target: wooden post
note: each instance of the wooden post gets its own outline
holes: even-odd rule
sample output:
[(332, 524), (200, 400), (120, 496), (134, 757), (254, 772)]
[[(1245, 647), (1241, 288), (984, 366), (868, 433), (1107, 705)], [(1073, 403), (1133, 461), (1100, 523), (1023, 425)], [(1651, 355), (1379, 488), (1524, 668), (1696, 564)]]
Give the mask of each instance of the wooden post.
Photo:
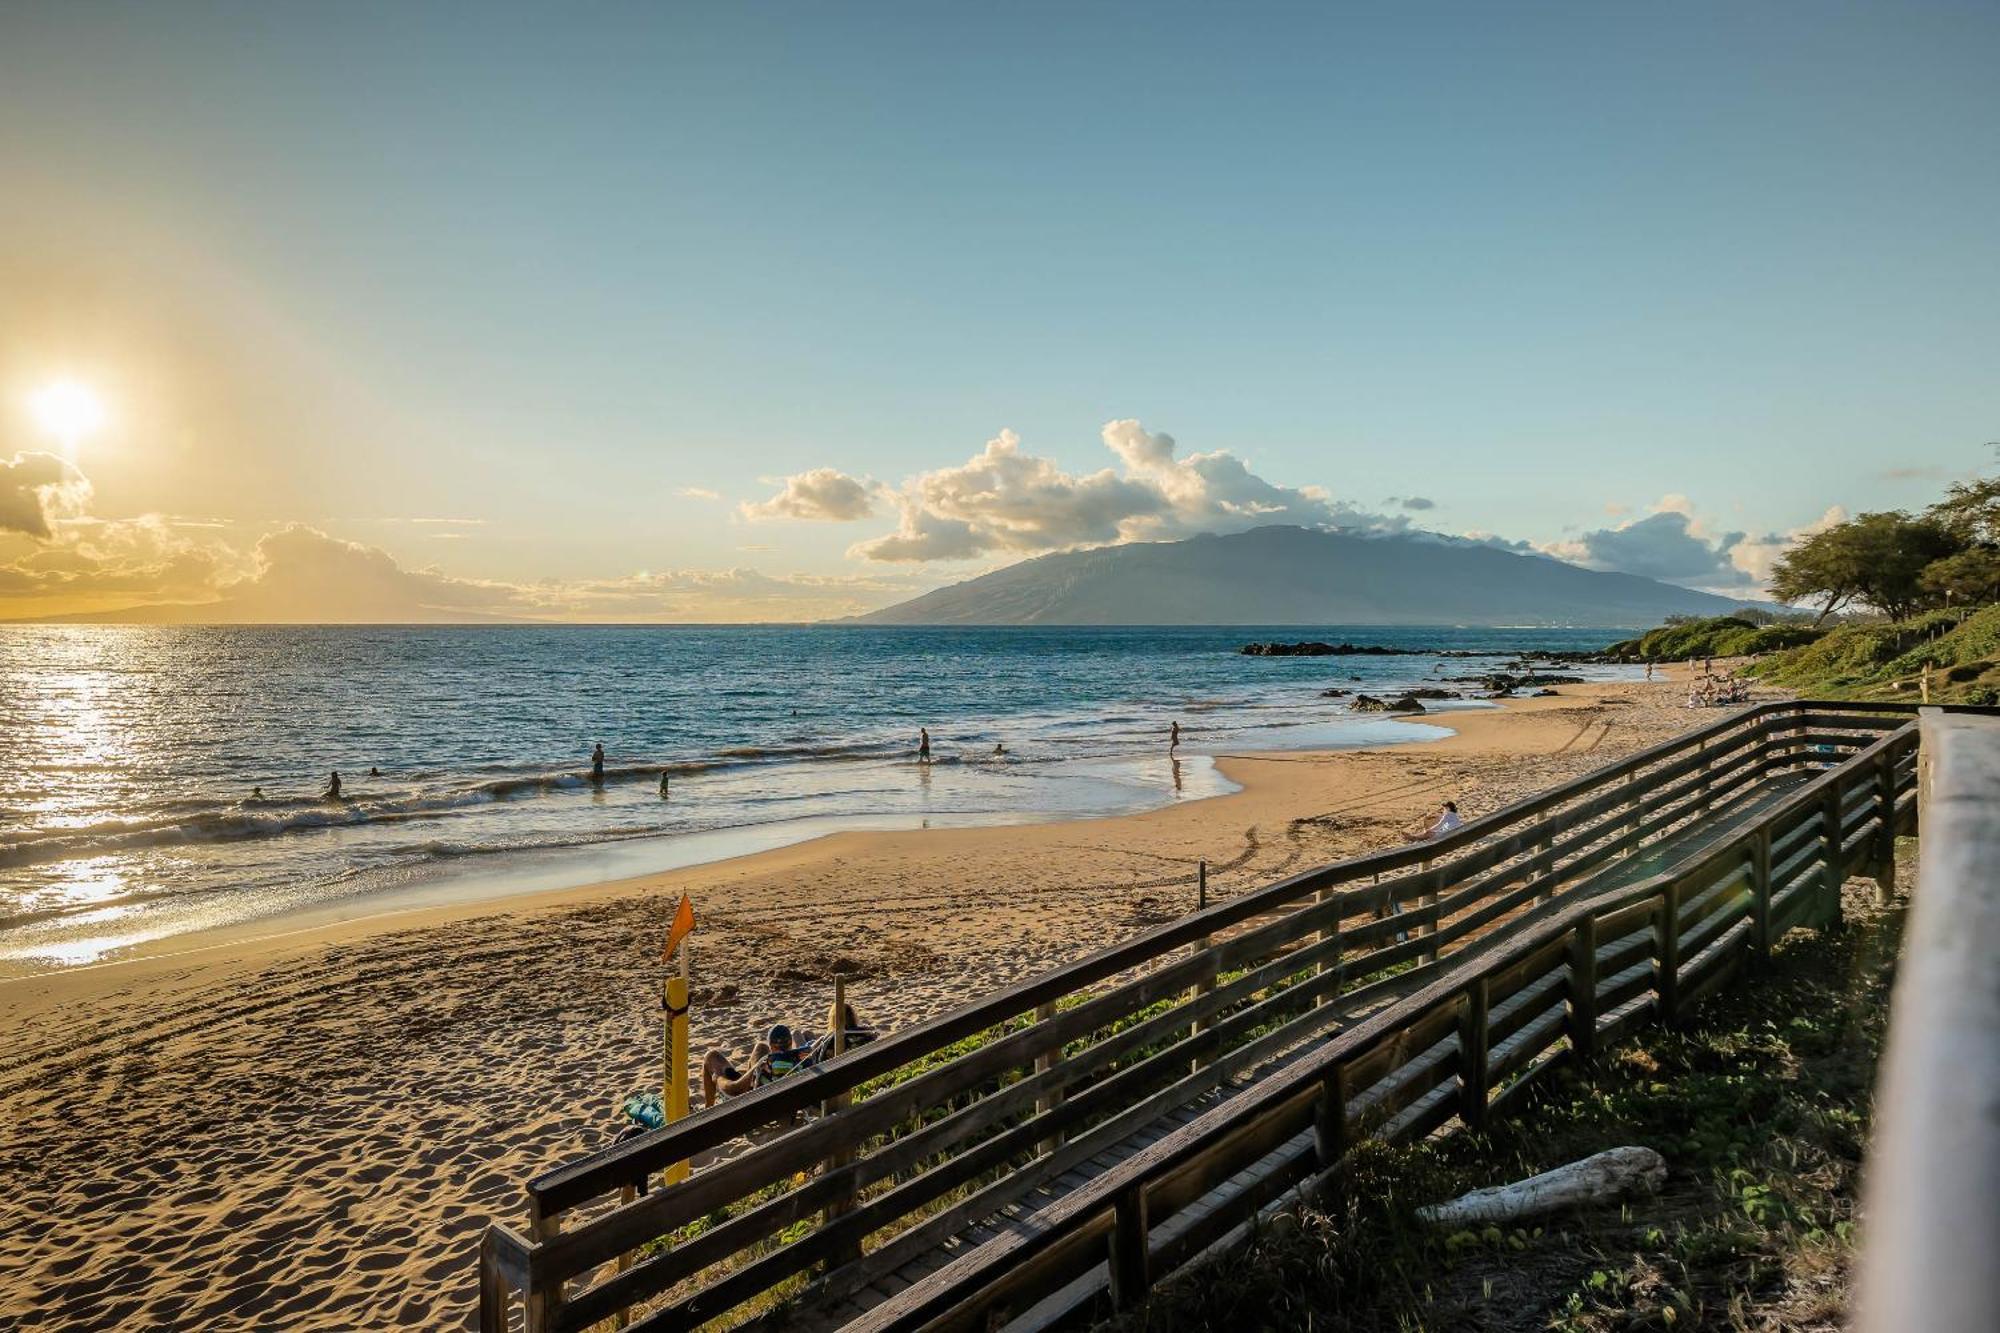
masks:
[[(1436, 890), (1436, 879), (1432, 877), (1432, 864), (1428, 859), (1420, 863), (1420, 870), (1426, 877), (1426, 890), (1419, 895), (1418, 904), (1421, 909), (1428, 909), (1430, 914), (1428, 922), (1419, 922), (1411, 933), (1434, 937), (1437, 930), (1437, 917), (1436, 912), (1439, 895)], [(1420, 954), (1419, 962), (1426, 964), (1433, 963), (1438, 959), (1434, 942)]]
[(1349, 1148), (1350, 1140), (1346, 1108), (1348, 1100), (1348, 1071), (1345, 1063), (1336, 1066), (1324, 1080), (1316, 1117), (1314, 1146), (1317, 1163), (1322, 1169), (1331, 1168)]
[[(1330, 1005), (1338, 996), (1341, 986), (1341, 979), (1338, 974), (1344, 962), (1343, 951), (1338, 945), (1341, 935), (1341, 922), (1337, 914), (1335, 919), (1318, 933), (1318, 942), (1322, 944), (1332, 942), (1336, 945), (1317, 966), (1317, 976), (1324, 977), (1330, 973), (1336, 974), (1333, 983), (1321, 992), (1315, 1000), (1315, 1007)], [(1340, 891), (1336, 889), (1321, 889), (1316, 896), (1316, 903), (1323, 905), (1334, 899)]]
[(1150, 1286), (1150, 1258), (1148, 1250), (1148, 1221), (1144, 1181), (1138, 1181), (1122, 1190), (1116, 1198), (1109, 1264), (1113, 1308), (1119, 1311), (1131, 1310), (1143, 1301)]
[[(637, 1197), (637, 1190), (635, 1185), (628, 1183), (620, 1187), (619, 1202), (621, 1207), (631, 1204)], [(611, 1323), (614, 1330), (623, 1330), (628, 1326), (630, 1315), (629, 1309), (621, 1308), (612, 1315)], [(629, 1270), (633, 1263), (633, 1252), (627, 1251), (621, 1253), (616, 1260), (615, 1269), (621, 1273)]]
[[(1199, 910), (1207, 907), (1207, 869), (1205, 859), (1198, 862), (1198, 896)], [(1211, 976), (1195, 985), (1189, 999), (1194, 1000), (1213, 991), (1216, 985), (1216, 978)], [(1210, 1029), (1214, 1024), (1214, 1016), (1202, 1016), (1195, 1019), (1192, 1028), (1192, 1034), (1197, 1035)], [(1193, 943), (1193, 956), (1197, 957), (1211, 947), (1213, 938), (1204, 934)], [(1203, 1061), (1198, 1055), (1190, 1059), (1191, 1072), (1197, 1073), (1202, 1069)]]
[(1661, 899), (1655, 913), (1655, 947), (1656, 963), (1655, 990), (1662, 1023), (1671, 1028), (1679, 1021), (1679, 917), (1682, 887), (1678, 877), (1668, 880), (1661, 890)]
[(1570, 952), (1569, 1039), (1580, 1063), (1587, 1066), (1596, 1056), (1598, 1011), (1597, 996), (1598, 973), (1597, 962), (1598, 937), (1597, 922), (1595, 916), (1585, 916), (1578, 921), (1572, 931)]
[[(831, 1016), (832, 1053), (836, 1058), (845, 1052), (848, 1026), (847, 1019), (848, 1006), (845, 977), (835, 976)], [(862, 1257), (860, 1243), (858, 1237), (839, 1248), (825, 1260), (823, 1271), (830, 1271)], [(854, 1194), (851, 1188), (828, 1203), (823, 1213), (823, 1224), (829, 1224), (854, 1209)], [(854, 1159), (854, 1148), (850, 1143), (829, 1155), (824, 1168), (830, 1173), (850, 1165)], [(851, 1093), (842, 1091), (821, 1104), (822, 1117), (831, 1115), (851, 1104)]]
[(490, 1229), (482, 1236), (479, 1248), (480, 1261), (478, 1325), (479, 1333), (506, 1333), (509, 1296), (507, 1286), (500, 1273), (494, 1255), (495, 1242), (493, 1233)]
[(1771, 859), (1772, 832), (1767, 822), (1758, 828), (1752, 848), (1752, 948), (1759, 962), (1768, 961), (1773, 944), (1771, 916), (1773, 889)]
[(1893, 749), (1884, 751), (1878, 762), (1876, 777), (1876, 801), (1879, 826), (1873, 877), (1877, 884), (1879, 904), (1886, 906), (1894, 898), (1896, 885), (1895, 851), (1896, 845), (1896, 828), (1895, 756)]
[[(525, 1313), (524, 1333), (547, 1333), (554, 1328), (563, 1302), (563, 1282), (559, 1279), (538, 1290), (531, 1279), (528, 1290), (523, 1293)], [(531, 1196), (529, 1204), (529, 1231), (531, 1240), (538, 1245), (560, 1234), (560, 1216), (544, 1215), (537, 1201)]]
[[(1538, 903), (1544, 905), (1551, 901), (1555, 895), (1555, 871), (1552, 861), (1541, 866), (1538, 873), (1542, 880), (1543, 889), (1537, 896)], [(1534, 855), (1538, 859), (1546, 855), (1552, 847), (1554, 834), (1550, 832), (1545, 834), (1534, 846)], [(1545, 817), (1537, 827), (1547, 828), (1549, 821)]]
[(1823, 897), (1819, 923), (1822, 929), (1837, 930), (1841, 927), (1841, 888), (1844, 881), (1841, 850), (1841, 811), (1843, 782), (1837, 778), (1822, 801), (1822, 835), (1824, 862), (1822, 885)]
[(1489, 1037), (1488, 1012), (1489, 983), (1487, 977), (1481, 975), (1468, 989), (1461, 1014), (1460, 1035), (1461, 1072), (1461, 1118), (1469, 1129), (1477, 1130), (1484, 1125), (1488, 1100)]
[[(1063, 1093), (1059, 1088), (1046, 1091), (1036, 1101), (1036, 1115), (1046, 1115), (1063, 1102)], [(1052, 1048), (1037, 1056), (1035, 1063), (1036, 1074), (1043, 1074), (1055, 1068), (1062, 1054), (1058, 1048)], [(1035, 1011), (1036, 1024), (1044, 1024), (1053, 1020), (1057, 1011), (1053, 1001), (1038, 1005)], [(1037, 1154), (1051, 1154), (1066, 1142), (1066, 1135), (1058, 1135), (1037, 1144)]]

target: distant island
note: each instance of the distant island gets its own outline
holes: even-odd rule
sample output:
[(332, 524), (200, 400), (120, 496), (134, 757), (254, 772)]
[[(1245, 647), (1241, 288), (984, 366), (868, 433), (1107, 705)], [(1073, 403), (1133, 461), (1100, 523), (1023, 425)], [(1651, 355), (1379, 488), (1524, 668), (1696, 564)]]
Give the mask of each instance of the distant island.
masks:
[(1229, 535), (1103, 547), (1038, 557), (856, 618), (846, 623), (889, 625), (1415, 625), (1608, 626), (1655, 624), (1670, 616), (1725, 614), (1745, 603), (1629, 574), (1591, 571), (1553, 559), (1435, 535), (1360, 536), (1288, 526), (1269, 526)]

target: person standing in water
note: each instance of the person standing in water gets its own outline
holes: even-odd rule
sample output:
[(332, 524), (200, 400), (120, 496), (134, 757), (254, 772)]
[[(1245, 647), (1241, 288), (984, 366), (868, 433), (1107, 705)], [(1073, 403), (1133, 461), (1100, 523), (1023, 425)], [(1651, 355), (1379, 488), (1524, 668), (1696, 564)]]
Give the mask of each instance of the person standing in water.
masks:
[(920, 741), (918, 755), (920, 762), (928, 763), (931, 759), (931, 742), (927, 727), (920, 727)]
[(1180, 723), (1176, 720), (1171, 723), (1170, 734), (1170, 753), (1177, 750), (1181, 737), (1181, 728)]
[(341, 791), (342, 783), (338, 770), (331, 772), (329, 783), (322, 795), (322, 799), (336, 801), (341, 799)]
[(660, 778), (659, 793), (662, 798), (667, 798), (670, 794), (670, 775), (668, 770), (663, 769)]
[(592, 756), (591, 775), (592, 784), (603, 786), (604, 778), (605, 754), (601, 742), (595, 746)]

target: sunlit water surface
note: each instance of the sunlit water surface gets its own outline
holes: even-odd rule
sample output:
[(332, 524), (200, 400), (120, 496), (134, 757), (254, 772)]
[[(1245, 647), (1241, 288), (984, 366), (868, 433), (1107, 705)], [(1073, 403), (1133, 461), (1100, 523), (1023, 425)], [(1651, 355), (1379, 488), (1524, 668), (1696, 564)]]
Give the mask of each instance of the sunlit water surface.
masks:
[[(1216, 753), (1363, 745), (1443, 733), (1350, 713), (1320, 692), (1334, 686), (1378, 692), (1496, 664), (1416, 657), (1255, 658), (1235, 651), (1247, 640), (1309, 638), (1500, 652), (1604, 645), (1620, 630), (1385, 629), (944, 629), (825, 627), (175, 627), (0, 626), (0, 973), (76, 963), (193, 930), (313, 910), (372, 911), (409, 902), (567, 885), (742, 853), (841, 828), (935, 826), (1125, 813), (1230, 790), (1211, 762)], [(587, 780), (589, 747), (600, 740), (609, 754), (603, 787)], [(933, 733), (934, 763), (915, 762), (917, 727)], [(1168, 759), (1164, 735), (1178, 719), (1186, 737), (1177, 761)], [(318, 799), (332, 769), (345, 780), (340, 802)], [(1583, 668), (1580, 674), (1619, 677), (1627, 668)]]

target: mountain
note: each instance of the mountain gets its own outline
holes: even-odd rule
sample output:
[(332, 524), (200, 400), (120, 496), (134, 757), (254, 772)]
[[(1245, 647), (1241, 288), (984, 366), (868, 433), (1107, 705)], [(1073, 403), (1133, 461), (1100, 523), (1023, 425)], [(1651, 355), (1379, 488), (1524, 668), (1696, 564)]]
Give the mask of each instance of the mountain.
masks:
[(1435, 624), (1619, 626), (1653, 625), (1672, 614), (1718, 615), (1744, 603), (1628, 574), (1591, 571), (1553, 559), (1434, 535), (1360, 536), (1272, 525), (1227, 536), (1203, 536), (1176, 542), (1126, 544), (1038, 557), (853, 619), (866, 624), (1239, 625)]

